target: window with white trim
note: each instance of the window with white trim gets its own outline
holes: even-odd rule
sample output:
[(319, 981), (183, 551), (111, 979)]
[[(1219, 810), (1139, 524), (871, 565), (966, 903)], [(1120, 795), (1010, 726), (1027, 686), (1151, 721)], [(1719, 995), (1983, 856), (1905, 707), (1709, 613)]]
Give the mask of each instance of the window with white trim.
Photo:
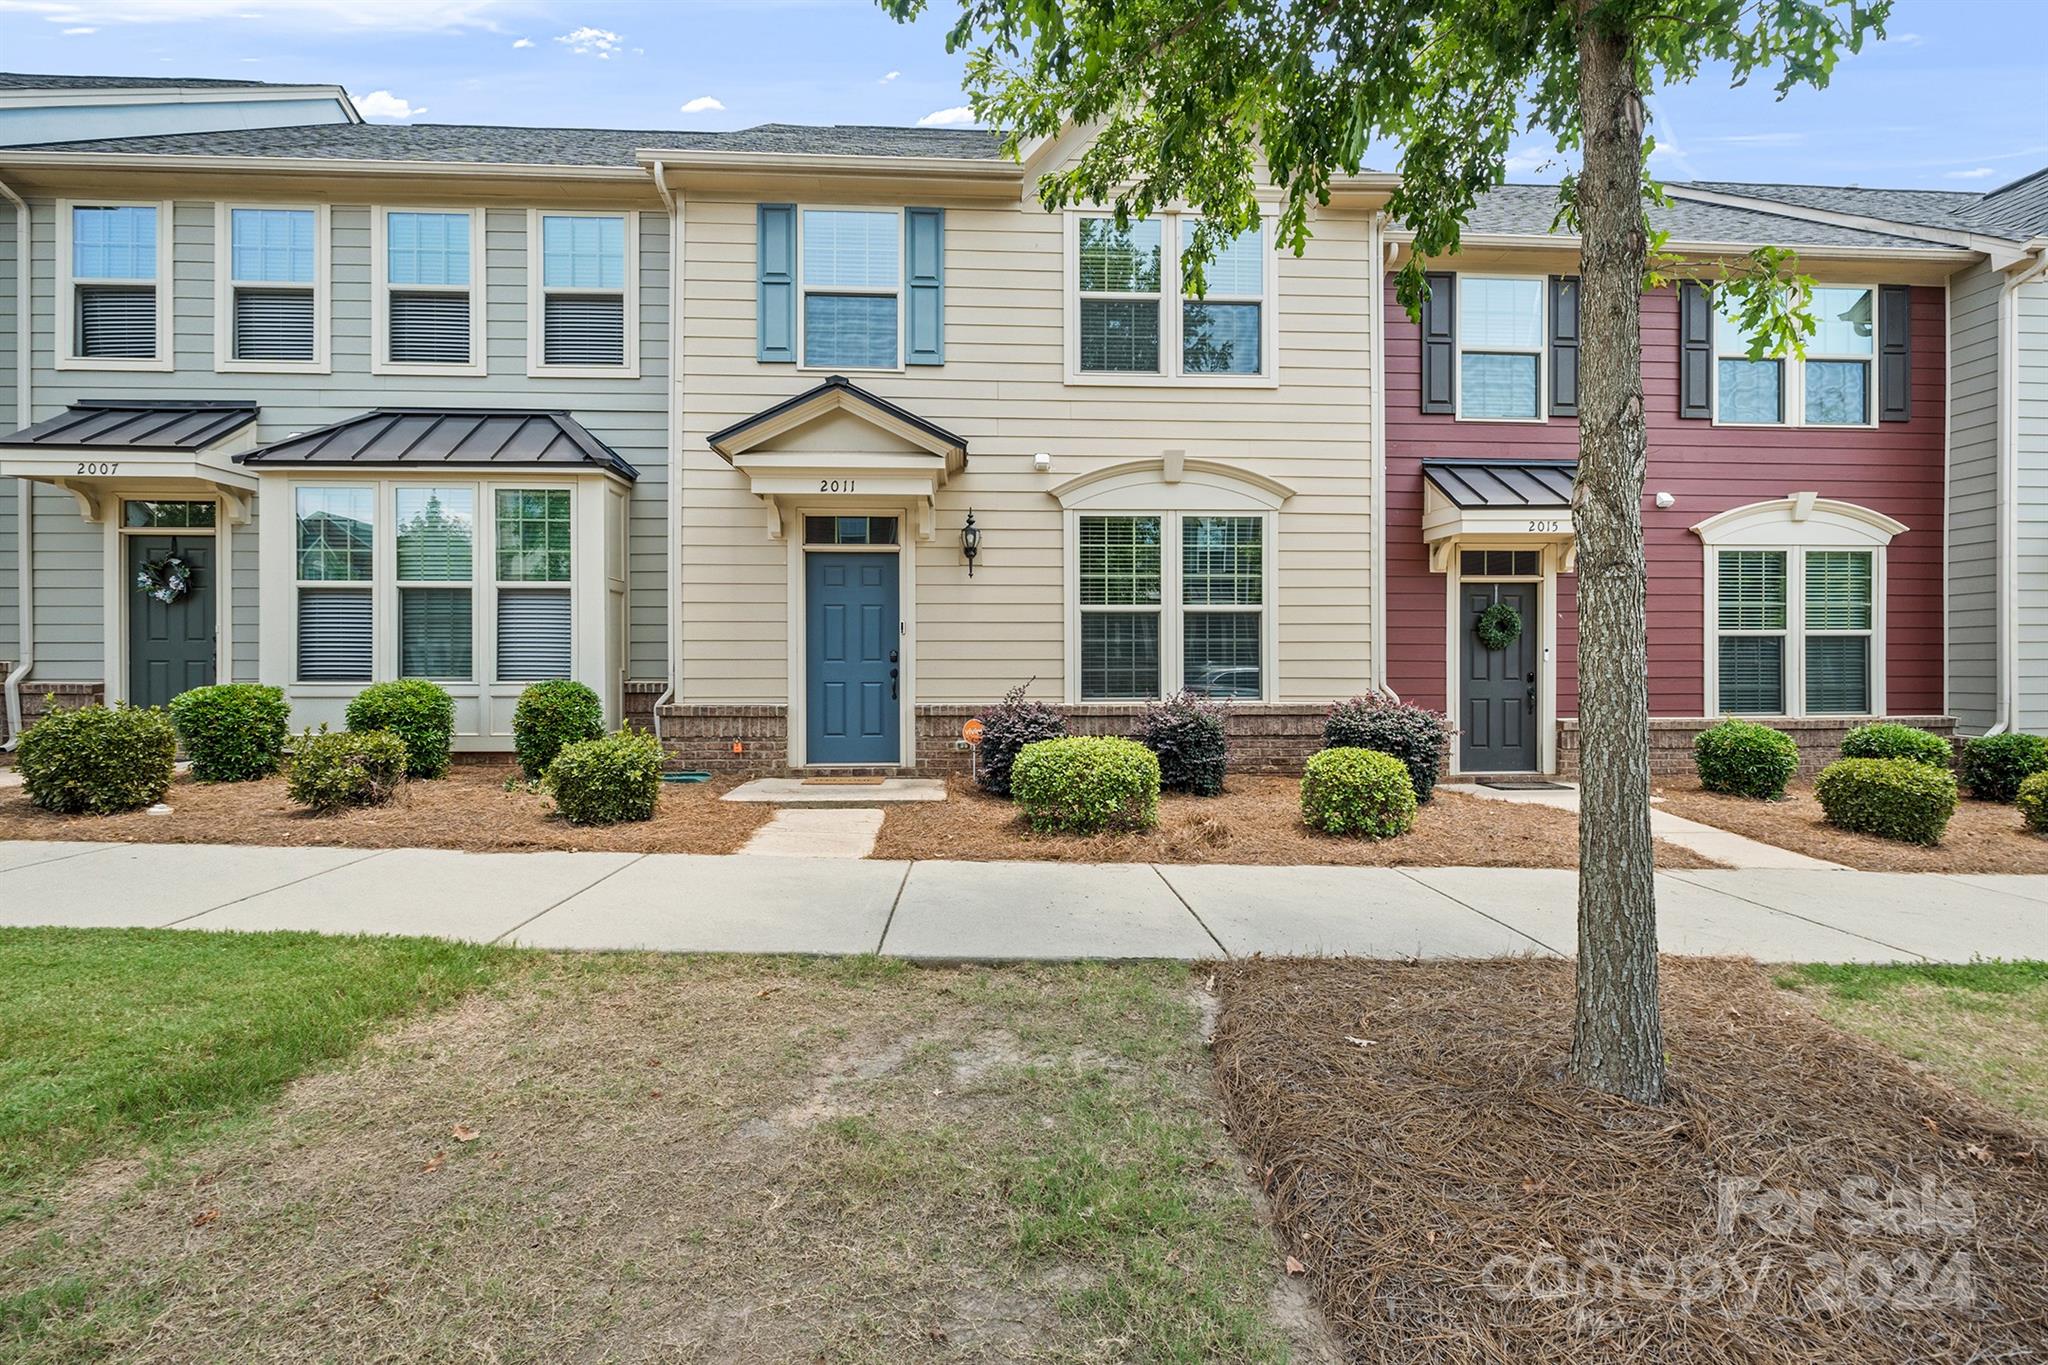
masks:
[(161, 285), (168, 268), (169, 223), (166, 206), (155, 204), (64, 204), (60, 208), (66, 248), (67, 295), (63, 303), (67, 339), (66, 360), (103, 368), (168, 368), (169, 300)]
[(320, 369), (325, 363), (324, 308), (325, 301), (323, 212), (315, 208), (250, 207), (223, 205), (216, 225), (221, 239), (216, 265), (220, 280), (217, 360), (225, 367)]
[(537, 212), (533, 216), (533, 306), (536, 343), (531, 362), (536, 371), (629, 371), (637, 367), (638, 352), (633, 303), (636, 276), (635, 215)]
[(806, 367), (852, 369), (897, 369), (902, 353), (903, 215), (897, 210), (803, 208), (799, 213), (800, 353)]
[(1080, 514), (1075, 521), (1078, 697), (1088, 701), (1156, 698), (1181, 689), (1214, 698), (1258, 699), (1264, 694), (1266, 674), (1266, 516), (1168, 512), (1156, 514)]
[(1715, 417), (1720, 423), (1750, 425), (1863, 426), (1874, 422), (1875, 359), (1878, 343), (1875, 287), (1816, 286), (1808, 306), (1815, 327), (1800, 361), (1784, 356), (1749, 357), (1754, 333), (1745, 329), (1726, 295), (1717, 292), (1715, 300)]
[(480, 342), (481, 214), (471, 211), (388, 210), (378, 211), (381, 275), (376, 291), (379, 367), (400, 373), (415, 370), (481, 372), (482, 364)]
[(572, 676), (572, 612), (569, 586), (573, 552), (571, 519), (573, 500), (570, 489), (495, 489), (495, 581), (497, 644), (496, 678), (503, 682), (530, 682)]
[(1458, 416), (1469, 419), (1534, 420), (1542, 417), (1543, 362), (1546, 336), (1545, 313), (1546, 282), (1542, 278), (1458, 276), (1457, 286)]
[(473, 598), (476, 490), (470, 485), (428, 486), (401, 484), (394, 489), (397, 607), (398, 676), (443, 681), (471, 681), (474, 677)]
[[(1071, 219), (1069, 348), (1070, 370), (1076, 377), (1186, 379), (1191, 381), (1254, 380), (1270, 377), (1272, 257), (1264, 224), (1223, 243), (1203, 270), (1206, 293), (1196, 298), (1184, 290), (1180, 259), (1198, 221), (1191, 216), (1172, 213), (1119, 225), (1109, 214), (1077, 214)], [(1179, 307), (1169, 308), (1166, 301), (1178, 297)]]
[(375, 486), (298, 486), (294, 494), (297, 595), (297, 679), (304, 682), (369, 682), (374, 666), (373, 600), (372, 587), (375, 565)]
[(1741, 549), (1715, 551), (1717, 711), (1727, 715), (1859, 715), (1872, 713), (1876, 614), (1876, 553), (1870, 549)]

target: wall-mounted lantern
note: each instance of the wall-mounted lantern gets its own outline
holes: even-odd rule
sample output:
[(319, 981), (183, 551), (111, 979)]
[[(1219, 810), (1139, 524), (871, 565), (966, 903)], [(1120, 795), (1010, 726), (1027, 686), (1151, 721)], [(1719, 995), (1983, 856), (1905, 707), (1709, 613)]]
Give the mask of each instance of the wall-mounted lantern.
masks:
[(982, 530), (976, 523), (974, 515), (970, 508), (961, 532), (962, 551), (967, 562), (969, 578), (973, 576), (975, 562), (980, 552), (982, 536)]

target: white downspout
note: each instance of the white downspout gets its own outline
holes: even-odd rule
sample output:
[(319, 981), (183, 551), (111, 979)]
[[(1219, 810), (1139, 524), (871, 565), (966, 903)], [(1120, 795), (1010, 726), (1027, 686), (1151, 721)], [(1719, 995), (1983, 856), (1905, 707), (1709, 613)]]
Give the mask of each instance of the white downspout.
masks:
[[(17, 480), (18, 552), (17, 593), (20, 655), (3, 682), (8, 735), (4, 748), (11, 751), (18, 745), (23, 729), (19, 689), (34, 665), (33, 556), (33, 483), (27, 479)], [(0, 181), (0, 193), (14, 206), (16, 255), (16, 423), (20, 428), (32, 425), (33, 373), (31, 346), (31, 223), (27, 204), (9, 186)]]
[(1373, 263), (1368, 302), (1369, 388), (1369, 446), (1371, 526), (1369, 647), (1371, 652), (1370, 687), (1373, 692), (1398, 703), (1399, 695), (1387, 682), (1387, 616), (1386, 489), (1385, 276), (1397, 244), (1383, 241), (1386, 214), (1375, 211), (1369, 222), (1368, 259)]
[(1988, 736), (2021, 729), (2018, 653), (2018, 502), (2019, 498), (2018, 291), (2048, 271), (2048, 249), (2039, 250), (2033, 263), (2007, 276), (2000, 289), (1998, 304), (1998, 419), (1997, 438), (1998, 479), (1997, 706), (1994, 724), (1985, 732)]
[(680, 410), (679, 406), (682, 279), (682, 216), (674, 193), (666, 183), (664, 162), (656, 159), (650, 167), (657, 191), (669, 212), (668, 372), (664, 404), (667, 415), (667, 449), (665, 462), (666, 542), (664, 547), (666, 622), (664, 632), (667, 660), (666, 687), (654, 702), (652, 717), (653, 732), (658, 741), (663, 738), (661, 708), (676, 696), (680, 675), (680, 483)]

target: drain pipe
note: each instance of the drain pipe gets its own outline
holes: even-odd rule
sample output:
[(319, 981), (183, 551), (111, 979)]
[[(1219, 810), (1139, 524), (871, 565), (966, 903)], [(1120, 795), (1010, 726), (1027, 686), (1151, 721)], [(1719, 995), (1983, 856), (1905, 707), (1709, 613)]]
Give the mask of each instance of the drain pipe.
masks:
[(1998, 302), (1998, 374), (1999, 420), (1997, 432), (1999, 490), (1997, 547), (2000, 566), (1997, 587), (1997, 708), (1994, 724), (1985, 732), (1987, 736), (2022, 729), (2018, 673), (2018, 503), (2019, 499), (2018, 346), (2019, 290), (2048, 272), (2048, 248), (2038, 248), (2032, 264), (2008, 276), (2001, 286)]
[(1371, 518), (1370, 612), (1369, 631), (1372, 652), (1369, 689), (1388, 700), (1399, 703), (1400, 697), (1387, 681), (1387, 551), (1386, 467), (1387, 459), (1385, 353), (1386, 324), (1385, 277), (1399, 244), (1383, 239), (1387, 216), (1383, 211), (1373, 213), (1368, 226), (1368, 260), (1373, 263), (1368, 301), (1369, 387), (1369, 451)]
[(666, 182), (665, 164), (656, 159), (650, 167), (655, 186), (669, 214), (668, 380), (663, 404), (667, 413), (667, 450), (665, 460), (666, 542), (664, 549), (666, 621), (665, 625), (666, 687), (653, 704), (652, 728), (658, 742), (664, 738), (660, 709), (677, 695), (680, 673), (679, 635), (681, 626), (680, 595), (680, 414), (677, 400), (680, 378), (682, 236), (683, 224), (676, 196)]
[[(34, 663), (34, 622), (32, 569), (34, 484), (25, 478), (17, 480), (17, 588), (19, 656), (4, 680), (4, 698), (8, 737), (2, 748), (11, 751), (18, 746), (23, 729), (20, 690)], [(0, 194), (13, 206), (15, 229), (16, 284), (15, 289), (16, 335), (16, 424), (22, 428), (32, 424), (33, 372), (31, 346), (31, 225), (28, 204), (2, 180)]]

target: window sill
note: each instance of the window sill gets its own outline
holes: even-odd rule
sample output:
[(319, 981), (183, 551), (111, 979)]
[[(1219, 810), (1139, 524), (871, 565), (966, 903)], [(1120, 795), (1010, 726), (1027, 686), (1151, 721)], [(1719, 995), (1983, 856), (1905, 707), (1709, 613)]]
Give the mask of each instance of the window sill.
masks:
[(129, 359), (74, 357), (67, 357), (57, 361), (55, 368), (61, 371), (166, 372), (173, 370), (175, 364), (168, 358)]
[[(827, 364), (795, 363), (795, 371), (800, 374), (813, 375), (855, 374), (886, 375), (905, 375), (911, 367), (901, 364), (891, 367)], [(793, 362), (781, 362), (765, 361), (761, 364), (780, 364)], [(936, 366), (928, 367), (921, 366), (916, 368), (941, 368)]]
[(1773, 430), (1830, 432), (1849, 431), (1870, 431), (1879, 429), (1881, 422), (1847, 423), (1817, 423), (1782, 421), (1778, 422), (1744, 422), (1723, 420), (1717, 417), (1712, 422), (1713, 427), (1743, 430)]
[(637, 380), (643, 377), (638, 365), (598, 366), (539, 365), (529, 364), (526, 377), (538, 379), (611, 380)]
[(1461, 423), (1485, 425), (1546, 426), (1550, 420), (1547, 416), (1523, 417), (1485, 417), (1456, 414), (1453, 421)]
[(374, 375), (384, 376), (465, 377), (488, 377), (487, 365), (480, 363), (456, 364), (432, 364), (401, 362), (373, 361), (370, 372)]
[(273, 361), (224, 359), (216, 359), (214, 369), (215, 373), (288, 374), (307, 374), (328, 375), (332, 373), (331, 364), (326, 360), (304, 361)]
[(1080, 387), (1170, 388), (1185, 390), (1219, 389), (1230, 390), (1253, 389), (1276, 389), (1280, 386), (1278, 374), (1206, 376), (1179, 376), (1156, 374), (1068, 371), (1064, 381), (1067, 386)]

